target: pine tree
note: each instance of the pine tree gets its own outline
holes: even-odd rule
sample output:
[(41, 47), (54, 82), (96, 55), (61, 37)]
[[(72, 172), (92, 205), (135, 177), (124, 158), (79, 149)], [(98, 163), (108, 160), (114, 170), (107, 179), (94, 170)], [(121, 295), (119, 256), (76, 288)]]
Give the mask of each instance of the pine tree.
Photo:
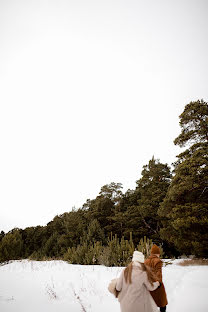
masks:
[[(114, 215), (114, 211), (115, 203), (108, 197), (102, 196), (104, 195), (100, 195), (95, 198), (95, 199), (88, 201), (89, 206), (86, 212), (86, 217), (89, 223), (94, 220), (96, 219), (97, 220), (104, 231), (106, 237), (112, 230), (112, 216)], [(86, 210), (86, 206), (85, 204), (85, 208)]]
[(143, 166), (142, 177), (141, 179), (137, 181), (137, 186), (136, 190), (139, 194), (139, 199), (137, 200), (137, 204), (136, 208), (138, 216), (140, 217), (144, 227), (145, 227), (149, 237), (153, 238), (155, 240), (159, 240), (160, 219), (158, 213), (159, 206), (165, 197), (171, 180), (171, 174), (169, 166), (166, 164), (162, 164), (158, 159), (157, 161), (154, 157), (149, 161), (148, 165)]
[(0, 262), (1, 262), (13, 259), (19, 259), (22, 257), (23, 249), (23, 243), (22, 236), (19, 229), (16, 228), (5, 234), (0, 243)]
[(160, 232), (162, 237), (170, 243), (174, 244), (181, 253), (192, 254), (199, 256), (208, 255), (208, 104), (202, 100), (189, 103), (185, 108), (183, 113), (179, 116), (180, 120), (180, 125), (182, 130), (180, 135), (173, 142), (181, 147), (187, 146), (187, 149), (177, 156), (178, 160), (174, 165), (174, 176), (170, 187), (164, 200), (159, 210), (160, 216), (164, 219), (163, 223), (163, 227)]
[(93, 220), (92, 220), (88, 227), (88, 229), (87, 233), (86, 238), (84, 237), (84, 241), (86, 239), (86, 241), (90, 243), (94, 242), (101, 241), (103, 242), (105, 239), (104, 232), (100, 225), (100, 223), (95, 219)]
[(103, 197), (111, 199), (114, 203), (118, 203), (119, 201), (122, 197), (122, 192), (121, 190), (123, 187), (121, 183), (110, 182), (112, 183), (108, 184), (107, 184), (101, 187), (101, 189), (99, 195), (103, 196)]
[(123, 196), (121, 200), (117, 206), (116, 207), (115, 211), (115, 215), (113, 219), (114, 221), (114, 233), (118, 233), (120, 239), (123, 235), (125, 239), (128, 239), (130, 231), (132, 233), (133, 239), (135, 243), (138, 243), (140, 238), (147, 234), (147, 230), (142, 221), (142, 219), (139, 213), (138, 212), (138, 200), (141, 198), (139, 193), (138, 190), (127, 190), (127, 191)]

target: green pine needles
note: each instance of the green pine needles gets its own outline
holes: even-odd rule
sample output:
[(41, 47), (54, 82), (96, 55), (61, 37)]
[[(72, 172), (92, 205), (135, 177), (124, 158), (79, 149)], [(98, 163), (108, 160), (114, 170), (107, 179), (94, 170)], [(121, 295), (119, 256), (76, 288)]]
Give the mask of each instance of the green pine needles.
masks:
[[(131, 231), (129, 240), (123, 238), (119, 239), (116, 234), (113, 237), (112, 233), (107, 242), (107, 246), (103, 246), (101, 242), (91, 243), (84, 242), (83, 244), (76, 247), (69, 248), (64, 255), (64, 260), (68, 261), (69, 263), (76, 264), (90, 265), (97, 264), (108, 266), (125, 266), (131, 262), (132, 255), (135, 250), (141, 251), (145, 256), (146, 259), (150, 255), (150, 251), (153, 244), (152, 240), (145, 237), (140, 239), (139, 245), (135, 246), (132, 237)], [(161, 245), (160, 248), (163, 256), (163, 251)]]

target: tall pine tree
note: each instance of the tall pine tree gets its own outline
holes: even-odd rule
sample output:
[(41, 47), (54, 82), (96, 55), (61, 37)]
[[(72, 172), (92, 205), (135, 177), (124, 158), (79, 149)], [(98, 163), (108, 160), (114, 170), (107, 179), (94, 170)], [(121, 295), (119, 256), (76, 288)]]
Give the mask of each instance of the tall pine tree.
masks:
[(136, 192), (139, 193), (139, 197), (136, 208), (138, 216), (139, 216), (144, 228), (146, 229), (146, 235), (152, 238), (156, 241), (159, 241), (160, 237), (159, 233), (160, 227), (160, 220), (158, 216), (158, 211), (160, 204), (166, 196), (167, 190), (170, 184), (171, 180), (171, 174), (169, 166), (166, 164), (162, 164), (158, 159), (157, 161), (154, 157), (149, 161), (148, 165), (143, 166), (142, 176), (140, 180), (137, 181), (137, 185)]
[(174, 176), (166, 197), (159, 210), (160, 216), (164, 218), (163, 227), (160, 232), (162, 237), (169, 242), (174, 244), (181, 253), (192, 254), (199, 256), (208, 256), (208, 104), (202, 100), (200, 101), (192, 102), (185, 106), (184, 112), (179, 116), (180, 120), (181, 132), (179, 136), (173, 142), (181, 147), (187, 146), (187, 149), (177, 156), (178, 160), (175, 164)]

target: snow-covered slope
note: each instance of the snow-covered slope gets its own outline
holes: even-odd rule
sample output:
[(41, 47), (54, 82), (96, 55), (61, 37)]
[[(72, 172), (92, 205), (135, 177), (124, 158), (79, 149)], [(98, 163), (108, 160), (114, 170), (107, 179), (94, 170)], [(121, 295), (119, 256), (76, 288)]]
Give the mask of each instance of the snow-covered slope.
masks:
[[(42, 262), (23, 260), (25, 261), (14, 261), (6, 265), (0, 267), (0, 311), (3, 312), (56, 312), (105, 312), (120, 312), (119, 304), (115, 298), (108, 292), (107, 287), (111, 279), (118, 276), (123, 268), (109, 268), (102, 266), (91, 266), (71, 265), (63, 261), (40, 261)], [(208, 290), (208, 266), (192, 266), (184, 267), (176, 265), (178, 261), (172, 262), (174, 263), (163, 268), (163, 277), (169, 302), (167, 312), (208, 312), (208, 302), (207, 298)]]

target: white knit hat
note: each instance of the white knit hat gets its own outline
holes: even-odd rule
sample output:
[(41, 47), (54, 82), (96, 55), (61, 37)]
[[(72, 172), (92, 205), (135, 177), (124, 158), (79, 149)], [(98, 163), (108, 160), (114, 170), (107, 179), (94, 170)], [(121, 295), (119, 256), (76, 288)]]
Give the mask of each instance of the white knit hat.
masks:
[(132, 261), (136, 261), (142, 263), (144, 263), (144, 257), (143, 253), (138, 251), (134, 251)]

